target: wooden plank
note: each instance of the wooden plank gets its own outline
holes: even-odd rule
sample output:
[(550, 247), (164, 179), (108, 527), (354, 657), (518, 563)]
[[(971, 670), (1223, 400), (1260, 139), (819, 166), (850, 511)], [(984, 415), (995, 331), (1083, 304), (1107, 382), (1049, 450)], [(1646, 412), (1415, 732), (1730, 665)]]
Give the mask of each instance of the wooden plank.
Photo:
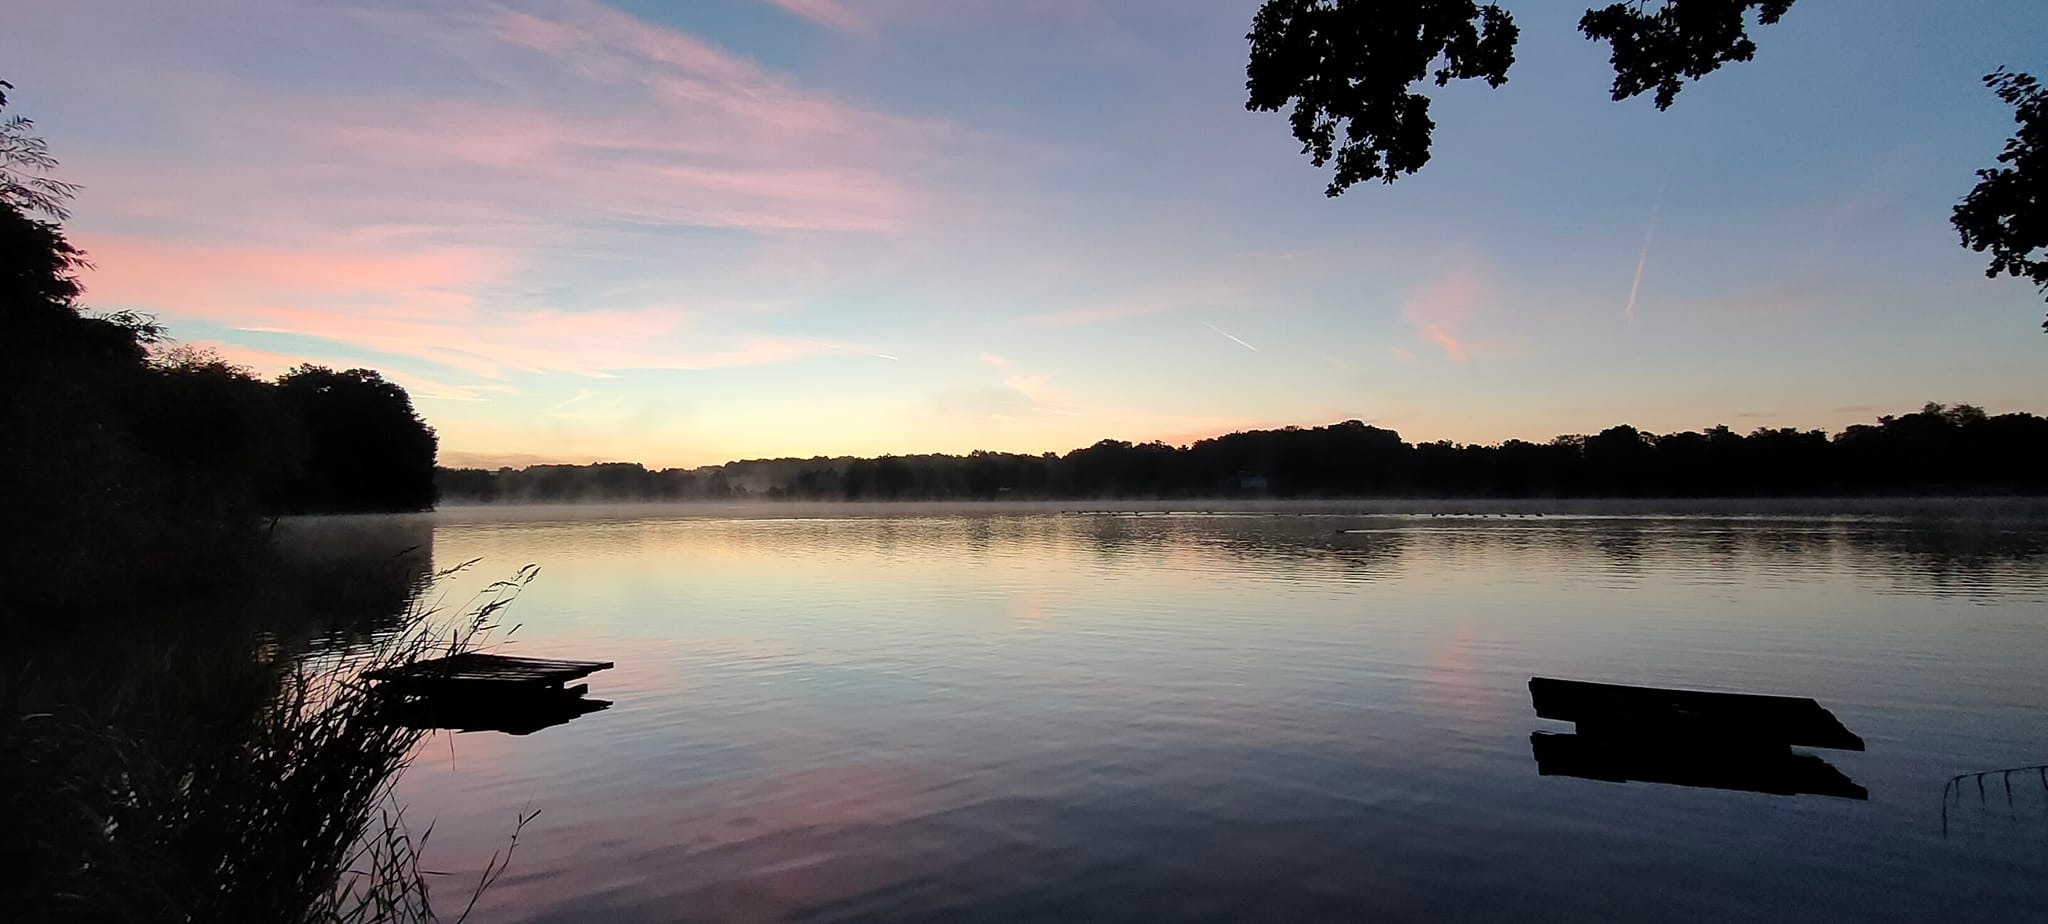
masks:
[(380, 681), (375, 689), (388, 694), (423, 694), (457, 696), (522, 696), (533, 694), (558, 692), (559, 684), (545, 680), (508, 680), (497, 678), (466, 678), (402, 677)]
[(512, 685), (558, 685), (614, 666), (613, 662), (525, 658), (470, 652), (446, 657), (424, 660), (401, 666), (366, 672), (365, 678), (389, 684), (405, 685), (465, 683), (490, 683)]
[(1581, 735), (1611, 737), (1676, 737), (1776, 745), (1865, 750), (1864, 740), (1849, 731), (1832, 713), (1810, 698), (1655, 688), (1536, 677), (1528, 683), (1538, 717), (1577, 723)]

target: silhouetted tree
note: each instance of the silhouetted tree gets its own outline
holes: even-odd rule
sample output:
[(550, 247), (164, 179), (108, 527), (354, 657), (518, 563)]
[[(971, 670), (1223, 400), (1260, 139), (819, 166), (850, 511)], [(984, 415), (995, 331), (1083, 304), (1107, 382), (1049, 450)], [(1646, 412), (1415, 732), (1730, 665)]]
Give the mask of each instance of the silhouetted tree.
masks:
[[(1316, 167), (1335, 164), (1325, 195), (1335, 197), (1362, 180), (1390, 182), (1422, 169), (1431, 155), (1430, 100), (1414, 87), (1430, 77), (1441, 88), (1454, 79), (1482, 79), (1493, 88), (1506, 83), (1520, 33), (1510, 13), (1498, 6), (1467, 0), (1266, 0), (1251, 22), (1246, 109), (1273, 112), (1291, 106), (1290, 129)], [(1687, 81), (1698, 81), (1727, 63), (1753, 60), (1758, 46), (1748, 35), (1753, 11), (1757, 25), (1776, 24), (1796, 0), (1625, 0), (1585, 12), (1577, 27), (1589, 39), (1610, 44), (1611, 97), (1619, 102), (1654, 90), (1655, 107), (1668, 110)], [(1987, 276), (2024, 276), (2048, 292), (2048, 225), (2048, 96), (2033, 77), (2000, 68), (1983, 81), (2014, 108), (2019, 127), (1997, 159), (2007, 166), (1978, 170), (1979, 183), (1952, 212), (1952, 223), (1968, 248), (1992, 254)]]
[(300, 423), (284, 405), (276, 387), (256, 377), (250, 370), (227, 362), (211, 351), (180, 347), (155, 358), (153, 383), (141, 392), (133, 429), (148, 453), (156, 484), (152, 498), (180, 528), (227, 534), (283, 506), (285, 488), (302, 474), (308, 449)]
[(2031, 414), (1986, 415), (1979, 407), (1930, 405), (1920, 411), (1850, 427), (1832, 439), (1821, 430), (1758, 429), (1745, 436), (1724, 426), (1657, 436), (1623, 424), (1590, 436), (1561, 436), (1541, 445), (1513, 439), (1497, 445), (1404, 442), (1398, 433), (1351, 420), (1324, 427), (1247, 431), (1201, 440), (1185, 447), (1107, 440), (1064, 454), (1028, 455), (979, 451), (964, 455), (749, 460), (690, 470), (651, 471), (618, 464), (439, 470), (442, 495), (461, 501), (684, 500), (757, 497), (775, 500), (952, 500), (965, 499), (1433, 496), (1437, 497), (1766, 496), (1853, 494), (2036, 493), (2048, 490), (2048, 473), (2034, 462), (2048, 452), (2048, 420)]
[(84, 255), (66, 239), (55, 224), (30, 217), (17, 197), (0, 193), (0, 253), (7, 258), (0, 265), (0, 301), (11, 314), (34, 314), (46, 319), (57, 319), (76, 314), (74, 302), (81, 292), (76, 272), (85, 267)]
[(152, 318), (131, 312), (90, 315), (79, 304), (84, 257), (57, 224), (75, 187), (46, 175), (55, 164), (27, 119), (0, 120), (0, 506), (10, 517), (0, 564), (0, 619), (51, 605), (118, 602), (126, 594), (230, 577), (255, 556), (262, 516), (284, 510), (418, 509), (432, 503), (434, 441), (401, 389), (369, 371), (297, 370), (287, 384), (271, 384), (202, 350), (174, 349), (152, 357), (164, 334)]
[[(76, 193), (78, 186), (47, 176), (57, 163), (42, 139), (32, 134), (34, 121), (19, 115), (0, 118), (0, 200), (27, 213), (39, 212), (60, 221), (69, 217), (66, 204)], [(11, 83), (0, 79), (0, 111), (8, 105), (7, 91), (14, 88)]]
[(1979, 182), (1952, 212), (1952, 221), (1964, 245), (1978, 252), (1989, 251), (1992, 259), (1985, 275), (1995, 279), (2000, 273), (2028, 278), (2048, 296), (2048, 211), (2048, 94), (2033, 76), (1999, 69), (1982, 78), (2001, 100), (2013, 106), (2018, 129), (2006, 143), (1997, 161), (2007, 166), (1978, 170)]
[[(1412, 88), (1429, 77), (1441, 88), (1454, 79), (1482, 79), (1493, 88), (1505, 84), (1520, 32), (1510, 13), (1493, 4), (1481, 5), (1472, 0), (1267, 0), (1255, 15), (1250, 33), (1246, 109), (1275, 112), (1292, 102), (1291, 129), (1316, 167), (1335, 162), (1335, 173), (1325, 195), (1336, 197), (1358, 181), (1378, 179), (1388, 183), (1427, 164), (1434, 125), (1428, 114), (1429, 99)], [(1620, 2), (1584, 13), (1578, 28), (1590, 39), (1610, 43), (1615, 76), (1611, 94), (1617, 102), (1654, 89), (1657, 109), (1668, 109), (1686, 80), (1698, 80), (1727, 62), (1752, 60), (1757, 47), (1747, 36), (1747, 12), (1755, 7), (1761, 24), (1775, 24), (1795, 0), (1667, 0), (1653, 7), (1641, 2)]]
[(277, 385), (284, 403), (293, 410), (305, 434), (307, 453), (303, 477), (287, 489), (285, 503), (288, 509), (307, 511), (383, 511), (428, 509), (435, 502), (434, 465), (438, 443), (436, 434), (416, 413), (405, 390), (371, 369), (352, 369), (339, 372), (315, 365), (300, 365), (279, 378)]
[(1482, 79), (1495, 88), (1505, 82), (1518, 32), (1511, 16), (1496, 5), (1480, 6), (1472, 0), (1409, 0), (1397, 4), (1361, 0), (1269, 0), (1257, 11), (1250, 34), (1251, 54), (1247, 70), (1247, 110), (1276, 111), (1293, 102), (1289, 124), (1316, 167), (1335, 161), (1335, 174), (1325, 194), (1334, 197), (1358, 181), (1378, 179), (1391, 184), (1400, 174), (1416, 172), (1428, 161), (1433, 122), (1428, 115), (1429, 99), (1409, 88), (1432, 74), (1438, 87), (1454, 79)]
[(1668, 0), (1654, 9), (1640, 2), (1618, 2), (1599, 10), (1588, 10), (1579, 22), (1579, 30), (1591, 40), (1608, 42), (1612, 49), (1610, 61), (1616, 76), (1611, 90), (1612, 100), (1621, 101), (1655, 89), (1655, 106), (1661, 111), (1669, 108), (1687, 80), (1695, 81), (1719, 69), (1723, 63), (1752, 61), (1757, 46), (1748, 38), (1746, 16), (1751, 7), (1757, 9), (1760, 24), (1774, 25), (1789, 9), (1795, 0)]
[(0, 502), (9, 514), (8, 547), (0, 557), (0, 585), (7, 588), (0, 610), (68, 597), (121, 575), (135, 556), (153, 551), (147, 531), (132, 527), (148, 496), (135, 440), (123, 424), (131, 405), (129, 398), (147, 377), (146, 350), (160, 332), (145, 319), (130, 315), (94, 319), (79, 312), (77, 271), (84, 259), (55, 223), (31, 214), (62, 215), (68, 185), (39, 183), (36, 173), (52, 166), (40, 140), (27, 136), (28, 120), (11, 117), (0, 124)]

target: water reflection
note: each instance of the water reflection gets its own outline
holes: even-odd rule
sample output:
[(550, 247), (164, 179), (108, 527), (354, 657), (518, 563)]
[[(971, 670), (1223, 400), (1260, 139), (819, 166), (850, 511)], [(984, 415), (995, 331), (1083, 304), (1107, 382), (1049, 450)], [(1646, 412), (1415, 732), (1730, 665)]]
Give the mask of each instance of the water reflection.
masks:
[(589, 698), (582, 695), (556, 692), (544, 695), (525, 695), (512, 700), (495, 700), (468, 698), (420, 699), (391, 703), (386, 713), (390, 720), (417, 729), (463, 732), (499, 732), (520, 736), (567, 723), (583, 716), (610, 708), (612, 701)]
[(1813, 794), (1860, 800), (1868, 799), (1868, 792), (1819, 756), (1788, 751), (1769, 753), (1670, 748), (1653, 744), (1633, 744), (1564, 733), (1534, 732), (1530, 740), (1540, 776), (1558, 775), (1612, 782), (1644, 782), (1783, 795)]
[[(1957, 771), (2037, 761), (2039, 704), (2048, 702), (2047, 582), (2040, 531), (2025, 523), (1989, 527), (1868, 518), (1442, 517), (1387, 515), (1065, 515), (1041, 511), (790, 517), (774, 509), (689, 516), (671, 510), (443, 514), (433, 544), (445, 561), (484, 557), (480, 580), (530, 561), (544, 569), (513, 615), (525, 625), (509, 654), (613, 658), (607, 714), (529, 737), (461, 736), (428, 744), (402, 795), (438, 817), (436, 845), (456, 873), (481, 865), (521, 806), (545, 809), (483, 915), (494, 920), (968, 920), (1625, 917), (1651, 905), (1696, 920), (1765, 915), (1793, 906), (1815, 917), (1878, 920), (1954, 913), (1959, 889), (1983, 917), (2018, 918), (2048, 902), (2048, 859), (1941, 835), (1933, 790)], [(1524, 681), (1541, 673), (1666, 686), (1798, 691), (1826, 701), (1872, 748), (1829, 763), (1789, 753), (1776, 767), (1713, 767), (1529, 732)], [(1680, 786), (1575, 786), (1558, 773)], [(1822, 793), (1843, 799), (1773, 799), (1743, 793)]]

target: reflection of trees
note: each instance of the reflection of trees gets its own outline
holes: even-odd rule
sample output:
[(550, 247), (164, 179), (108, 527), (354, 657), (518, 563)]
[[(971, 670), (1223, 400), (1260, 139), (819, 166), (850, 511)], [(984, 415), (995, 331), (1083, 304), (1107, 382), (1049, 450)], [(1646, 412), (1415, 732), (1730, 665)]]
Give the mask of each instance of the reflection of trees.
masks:
[(2014, 584), (2041, 585), (2040, 564), (2048, 552), (2048, 533), (2030, 529), (2002, 529), (1949, 521), (1791, 520), (1735, 520), (1632, 518), (1583, 520), (1477, 519), (1459, 522), (1430, 519), (1261, 516), (1187, 517), (1137, 515), (1085, 517), (1084, 542), (1100, 559), (1113, 562), (1166, 549), (1192, 550), (1211, 559), (1250, 561), (1277, 572), (1314, 565), (1366, 575), (1396, 572), (1409, 555), (1432, 550), (1477, 562), (1538, 556), (1566, 563), (1600, 562), (1613, 573), (1636, 575), (1659, 569), (1694, 574), (1705, 580), (1738, 580), (1760, 568), (1782, 573), (1846, 572), (1877, 577), (1911, 591), (1968, 594)]
[[(11, 820), (0, 849), (10, 872), (0, 890), (0, 905), (31, 920), (327, 920), (343, 870), (353, 867), (369, 873), (353, 886), (414, 909), (426, 898), (413, 853), (364, 832), (377, 827), (377, 808), (420, 735), (384, 720), (370, 694), (352, 681), (356, 668), (412, 657), (434, 625), (414, 606), (432, 571), (432, 523), (424, 518), (286, 523), (286, 548), (248, 581), (221, 593), (115, 624), (89, 623), (0, 653), (0, 812)], [(383, 854), (356, 852), (366, 844), (382, 844)]]
[(2033, 530), (2011, 531), (1957, 524), (1891, 524), (1886, 527), (1849, 531), (1850, 543), (1882, 573), (1888, 573), (1909, 588), (1961, 594), (1978, 594), (1992, 587), (2021, 583), (2038, 589), (2045, 582), (2040, 573), (2041, 559), (2048, 554), (2048, 534)]
[(1600, 531), (1593, 542), (1605, 558), (1610, 568), (1616, 571), (1631, 573), (1640, 571), (1646, 547), (1642, 525), (1630, 522)]
[(1310, 569), (1338, 569), (1351, 578), (1367, 578), (1396, 570), (1409, 537), (1402, 529), (1386, 527), (1382, 521), (1351, 517), (1231, 515), (1102, 515), (1074, 518), (1087, 544), (1103, 562), (1115, 564), (1136, 557), (1188, 553), (1198, 563), (1231, 570), (1255, 564), (1258, 570), (1286, 573)]
[[(1688, 583), (1734, 583), (1765, 573), (1785, 576), (1850, 575), (1912, 591), (1969, 594), (1992, 588), (2041, 585), (2040, 564), (2048, 552), (2048, 531), (1939, 520), (1919, 521), (1798, 517), (1515, 516), (1429, 517), (1386, 515), (1059, 513), (1021, 509), (1012, 512), (918, 516), (779, 519), (682, 518), (658, 521), (639, 531), (577, 531), (574, 541), (594, 552), (612, 543), (637, 550), (650, 543), (678, 556), (699, 548), (750, 559), (786, 558), (794, 552), (829, 550), (834, 556), (931, 561), (1001, 558), (1084, 561), (1112, 569), (1206, 569), (1310, 578), (1320, 573), (1365, 580), (1419, 568), (1512, 566), (1521, 569), (1585, 572), (1590, 568), (1635, 577), (1665, 571)], [(543, 531), (556, 527), (537, 524), (523, 529)]]
[(293, 521), (281, 526), (277, 574), (245, 590), (259, 599), (243, 606), (258, 605), (276, 617), (268, 629), (294, 650), (315, 650), (336, 645), (358, 644), (399, 630), (415, 597), (429, 584), (436, 567), (434, 552), (434, 521), (427, 515), (320, 518)]

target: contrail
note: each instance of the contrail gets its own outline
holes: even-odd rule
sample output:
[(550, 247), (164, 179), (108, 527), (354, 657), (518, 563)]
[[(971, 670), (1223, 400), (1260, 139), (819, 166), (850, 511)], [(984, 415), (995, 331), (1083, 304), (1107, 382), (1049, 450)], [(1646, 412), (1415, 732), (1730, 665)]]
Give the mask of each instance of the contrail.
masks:
[(1206, 321), (1201, 321), (1202, 326), (1254, 352), (1258, 351), (1256, 347)]
[(594, 391), (587, 390), (581, 390), (573, 397), (550, 406), (544, 410), (550, 412), (555, 411), (588, 399), (594, 396)]
[(1658, 188), (1653, 201), (1653, 206), (1650, 220), (1639, 256), (1625, 310), (1625, 319), (1633, 321), (1636, 302), (1647, 260), (1654, 238), (1654, 234), (1661, 207), (1661, 201), (1669, 181), (1670, 174), (1668, 172)]

